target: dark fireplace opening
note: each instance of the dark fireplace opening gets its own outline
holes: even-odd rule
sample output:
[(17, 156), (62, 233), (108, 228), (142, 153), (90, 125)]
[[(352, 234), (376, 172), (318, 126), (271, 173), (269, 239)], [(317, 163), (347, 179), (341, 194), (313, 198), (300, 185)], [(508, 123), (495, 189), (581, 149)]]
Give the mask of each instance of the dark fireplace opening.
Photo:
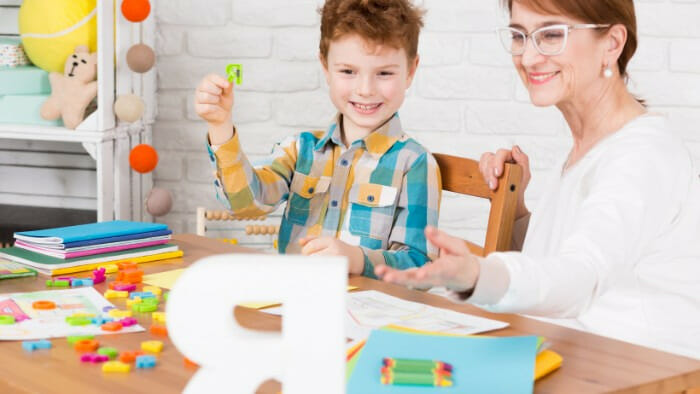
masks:
[(96, 210), (87, 210), (41, 207), (9, 205), (0, 204), (0, 245), (6, 246), (14, 242), (13, 233), (20, 231), (25, 231), (67, 226), (88, 223), (97, 221), (97, 214)]

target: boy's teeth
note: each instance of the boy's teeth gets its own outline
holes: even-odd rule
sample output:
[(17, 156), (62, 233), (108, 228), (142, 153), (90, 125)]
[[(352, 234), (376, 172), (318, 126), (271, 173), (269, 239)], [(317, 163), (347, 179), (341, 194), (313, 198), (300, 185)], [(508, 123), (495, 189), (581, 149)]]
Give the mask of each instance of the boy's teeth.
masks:
[(354, 103), (354, 105), (362, 110), (370, 110), (375, 108), (380, 104), (365, 105)]

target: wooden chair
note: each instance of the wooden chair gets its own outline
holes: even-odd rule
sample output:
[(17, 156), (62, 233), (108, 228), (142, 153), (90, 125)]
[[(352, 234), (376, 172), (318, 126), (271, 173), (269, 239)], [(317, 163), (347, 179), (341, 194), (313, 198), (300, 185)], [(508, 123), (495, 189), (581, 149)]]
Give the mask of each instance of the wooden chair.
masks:
[(504, 170), (504, 174), (499, 180), (499, 186), (495, 191), (491, 190), (484, 180), (479, 170), (479, 165), (478, 161), (466, 158), (437, 153), (433, 155), (437, 162), (441, 172), (443, 190), (489, 199), (490, 203), (490, 210), (484, 247), (465, 240), (471, 252), (479, 256), (485, 256), (492, 252), (509, 250), (511, 245), (511, 239), (520, 184), (522, 173), (522, 169), (519, 165), (507, 163)]

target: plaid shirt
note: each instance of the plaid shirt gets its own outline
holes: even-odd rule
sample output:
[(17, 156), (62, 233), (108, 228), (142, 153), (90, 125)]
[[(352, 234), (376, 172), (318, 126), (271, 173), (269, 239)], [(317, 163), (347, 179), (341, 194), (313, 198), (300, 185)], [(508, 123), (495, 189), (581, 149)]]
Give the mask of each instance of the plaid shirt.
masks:
[(435, 160), (427, 150), (403, 132), (398, 115), (396, 113), (389, 121), (363, 139), (355, 141), (347, 149), (342, 141), (338, 115), (326, 131), (301, 132), (275, 145), (271, 154), (262, 165), (253, 167), (240, 148), (238, 134), (222, 145), (213, 147), (207, 144), (211, 161), (217, 169), (217, 196), (235, 215), (251, 217), (269, 214), (283, 202), (288, 201), (280, 227), (278, 245), (280, 253), (300, 253), (299, 239), (306, 236), (332, 236), (352, 245), (360, 246), (365, 256), (363, 275), (374, 278), (374, 265), (385, 264), (401, 269), (421, 266), (437, 255), (437, 249), (425, 239), (424, 228), (428, 225), (437, 226), (441, 193), (440, 173)]

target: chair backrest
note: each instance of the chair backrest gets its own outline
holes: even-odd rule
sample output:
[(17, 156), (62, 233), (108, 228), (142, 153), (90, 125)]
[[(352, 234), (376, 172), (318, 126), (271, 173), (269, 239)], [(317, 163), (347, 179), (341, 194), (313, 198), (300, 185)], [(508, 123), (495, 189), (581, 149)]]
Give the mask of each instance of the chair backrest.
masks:
[(479, 165), (478, 161), (466, 158), (436, 153), (434, 156), (440, 169), (443, 189), (452, 192), (484, 198), (490, 200), (490, 210), (484, 247), (465, 240), (471, 252), (480, 256), (485, 256), (492, 252), (509, 250), (511, 245), (511, 239), (518, 196), (518, 190), (522, 176), (522, 169), (519, 165), (507, 163), (504, 170), (504, 174), (499, 180), (499, 186), (495, 191), (490, 189), (484, 180), (479, 170)]

